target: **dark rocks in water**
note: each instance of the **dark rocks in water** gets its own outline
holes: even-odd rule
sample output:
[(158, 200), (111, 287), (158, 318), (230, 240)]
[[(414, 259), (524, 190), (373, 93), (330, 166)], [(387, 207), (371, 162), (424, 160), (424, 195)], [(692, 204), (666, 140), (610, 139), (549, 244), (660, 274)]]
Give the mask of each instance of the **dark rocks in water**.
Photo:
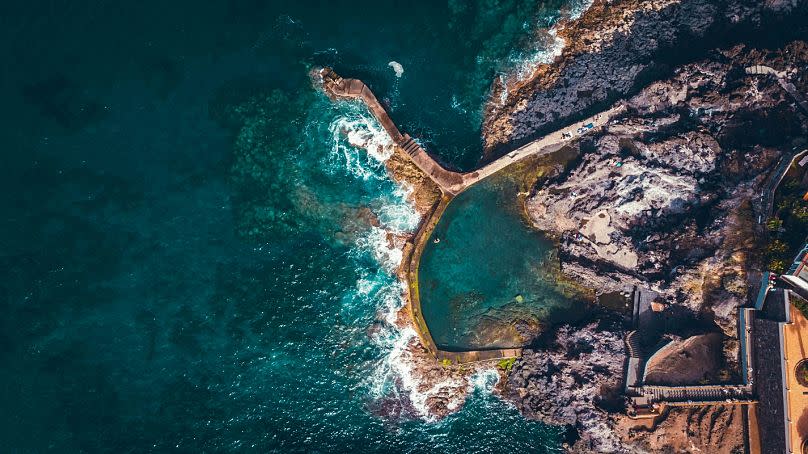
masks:
[[(402, 422), (418, 418), (419, 414), (406, 393), (392, 393), (382, 398), (369, 400), (367, 404), (367, 409), (376, 416), (382, 418), (387, 424), (397, 425)], [(401, 384), (397, 382), (397, 386), (400, 388)]]
[(808, 62), (808, 44), (797, 40), (778, 50), (761, 50), (740, 46), (714, 51), (714, 58), (677, 67), (672, 77), (649, 85), (627, 101), (628, 112), (587, 141), (588, 150), (570, 170), (537, 188), (527, 201), (527, 211), (537, 228), (557, 234), (562, 239), (559, 252), (565, 272), (591, 284), (601, 292), (618, 291), (627, 285), (648, 285), (660, 292), (666, 305), (681, 305), (714, 321), (730, 339), (734, 338), (736, 310), (747, 298), (747, 269), (753, 268), (759, 216), (766, 216), (760, 195), (779, 158), (794, 146), (803, 143), (808, 120), (778, 83), (765, 77), (745, 76), (740, 84), (733, 69), (762, 63), (786, 71), (799, 90), (808, 92), (808, 80), (803, 72)]
[(713, 48), (754, 40), (768, 44), (804, 36), (805, 24), (799, 19), (808, 16), (808, 5), (804, 2), (747, 2), (739, 0), (716, 2), (712, 0), (652, 1), (627, 0), (609, 1), (596, 0), (580, 19), (560, 25), (557, 33), (565, 42), (566, 47), (552, 65), (542, 65), (525, 80), (506, 80), (505, 85), (498, 79), (493, 88), (483, 127), (486, 150), (493, 157), (573, 120), (581, 118), (615, 100), (636, 92), (651, 81), (667, 76), (673, 66), (704, 57)]
[(540, 349), (526, 349), (509, 374), (503, 387), (504, 396), (513, 401), (523, 414), (550, 424), (567, 426), (576, 430), (580, 439), (577, 443), (585, 443), (595, 447), (602, 452), (613, 452), (619, 446), (617, 438), (608, 427), (609, 411), (622, 410), (622, 370), (625, 358), (624, 344), (620, 333), (604, 330), (594, 323), (581, 327), (563, 326), (556, 329), (549, 345)]

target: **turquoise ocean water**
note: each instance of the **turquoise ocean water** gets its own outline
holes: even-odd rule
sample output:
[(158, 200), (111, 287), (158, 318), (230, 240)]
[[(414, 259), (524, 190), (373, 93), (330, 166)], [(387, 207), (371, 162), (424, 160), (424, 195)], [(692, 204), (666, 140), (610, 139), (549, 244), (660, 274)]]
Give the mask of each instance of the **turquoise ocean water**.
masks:
[(517, 199), (518, 185), (507, 177), (496, 175), (473, 186), (452, 200), (434, 230), (420, 262), (419, 279), (422, 312), (434, 341), (441, 349), (452, 351), (474, 349), (513, 348), (526, 346), (551, 323), (576, 320), (587, 308), (583, 301), (563, 292), (554, 282), (554, 271), (558, 265), (552, 241), (528, 225)]
[[(479, 115), (491, 80), (503, 71), (546, 56), (546, 43), (533, 44), (531, 35), (582, 5), (514, 0), (471, 2), (267, 2), (249, 1), (109, 3), (100, 1), (3, 3), (0, 15), (0, 44), (6, 65), (2, 74), (2, 129), (0, 278), (0, 452), (555, 452), (559, 445), (558, 430), (525, 419), (491, 393), (494, 377), (480, 375), (464, 409), (436, 423), (423, 415), (400, 349), (414, 334), (391, 323), (402, 292), (392, 273), (401, 253), (387, 238), (412, 231), (418, 221), (402, 189), (388, 179), (383, 166), (390, 142), (360, 105), (330, 102), (311, 88), (307, 73), (313, 66), (330, 65), (343, 75), (363, 78), (388, 106), (396, 122), (454, 167), (471, 169), (480, 157)], [(401, 77), (387, 64), (393, 60), (403, 65)]]

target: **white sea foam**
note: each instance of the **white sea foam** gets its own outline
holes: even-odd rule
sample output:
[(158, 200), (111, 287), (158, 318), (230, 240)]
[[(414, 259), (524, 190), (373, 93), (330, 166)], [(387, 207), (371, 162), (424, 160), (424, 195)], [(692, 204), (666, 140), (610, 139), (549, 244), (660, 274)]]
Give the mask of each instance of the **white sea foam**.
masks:
[[(551, 28), (545, 32), (541, 33), (535, 49), (531, 52), (523, 53), (516, 58), (513, 65), (515, 69), (509, 73), (499, 74), (500, 81), (506, 88), (509, 81), (522, 81), (529, 77), (536, 69), (539, 65), (552, 63), (556, 57), (560, 56), (565, 46), (564, 40), (558, 36), (557, 28)], [(505, 102), (508, 91), (507, 89), (502, 92), (500, 102)]]
[[(418, 417), (428, 421), (435, 419), (427, 403), (431, 396), (441, 394), (456, 395), (468, 384), (451, 379), (434, 382), (427, 388), (416, 368), (413, 346), (419, 341), (414, 328), (408, 325), (400, 328), (398, 313), (404, 305), (404, 285), (393, 275), (403, 259), (402, 245), (394, 239), (395, 235), (412, 233), (420, 221), (420, 215), (408, 201), (413, 188), (399, 183), (394, 190), (380, 196), (372, 203), (381, 225), (370, 229), (356, 241), (355, 254), (372, 256), (380, 266), (378, 270), (363, 269), (350, 304), (373, 304), (385, 325), (372, 336), (382, 353), (382, 358), (368, 377), (366, 385), (371, 397), (377, 399), (397, 397), (408, 401)], [(329, 128), (332, 138), (331, 160), (360, 181), (390, 179), (382, 163), (393, 153), (392, 142), (387, 134), (369, 114), (348, 109), (331, 122)], [(459, 396), (447, 404), (449, 409), (458, 409), (464, 397)]]
[[(401, 262), (403, 251), (387, 240), (388, 230), (375, 227), (365, 236), (357, 241), (357, 249), (371, 254), (382, 267), (376, 275), (368, 273), (357, 281), (356, 294), (365, 304), (369, 303), (376, 306), (380, 318), (386, 323), (372, 338), (383, 353), (382, 358), (369, 376), (367, 382), (370, 396), (375, 399), (395, 397), (408, 401), (418, 417), (428, 421), (436, 419), (429, 411), (427, 403), (430, 396), (447, 388), (455, 388), (460, 385), (452, 381), (438, 382), (429, 389), (422, 391), (421, 378), (416, 370), (411, 346), (418, 341), (417, 332), (410, 326), (399, 327), (398, 314), (405, 303), (404, 297), (405, 285), (393, 276), (394, 271)], [(390, 217), (395, 213), (403, 213), (398, 220), (388, 219), (382, 222), (397, 221), (401, 227), (417, 225), (417, 213), (402, 200), (402, 203), (386, 205), (382, 208)]]
[(523, 61), (518, 70), (519, 78), (523, 79), (532, 73), (538, 65), (552, 63), (562, 52), (565, 46), (564, 40), (558, 36), (558, 32), (556, 28), (550, 28), (547, 32), (542, 49), (535, 52), (530, 55)]
[(463, 102), (462, 104), (456, 94), (452, 94), (450, 106), (453, 109), (461, 113), (466, 114), (468, 113), (468, 109), (465, 107)]
[(331, 159), (342, 164), (347, 172), (363, 180), (388, 178), (382, 164), (393, 154), (393, 141), (380, 125), (368, 114), (362, 114), (355, 112), (347, 112), (332, 121), (329, 126), (332, 139)]
[(377, 211), (377, 215), (381, 223), (393, 232), (398, 233), (412, 232), (417, 227), (421, 217), (413, 205), (407, 202), (414, 188), (405, 183), (397, 185), (392, 195), (394, 200), (383, 204)]
[(480, 370), (470, 377), (469, 382), (470, 391), (477, 390), (487, 393), (491, 393), (501, 378), (499, 374), (495, 369), (491, 369), (486, 369)]
[(583, 13), (593, 4), (593, 0), (576, 0), (571, 3), (568, 15), (569, 19), (574, 20), (580, 18)]
[(356, 240), (359, 248), (371, 253), (380, 265), (382, 265), (387, 271), (392, 273), (400, 264), (403, 256), (403, 251), (394, 244), (389, 238), (389, 231), (379, 227), (371, 227), (368, 234)]
[[(509, 81), (522, 81), (531, 76), (539, 65), (552, 63), (562, 52), (567, 43), (559, 36), (557, 26), (554, 26), (539, 34), (533, 51), (520, 53), (513, 61), (514, 70), (499, 76), (501, 84), (506, 88), (500, 95), (500, 103), (504, 103), (507, 99), (508, 92), (507, 87)], [(592, 4), (594, 0), (575, 0), (563, 14), (564, 18), (572, 20), (578, 19)]]
[[(382, 358), (368, 377), (367, 384), (370, 396), (374, 399), (383, 399), (393, 397), (408, 401), (416, 416), (426, 421), (436, 421), (436, 416), (430, 412), (428, 401), (432, 395), (452, 395), (457, 396), (447, 403), (447, 408), (452, 411), (458, 409), (464, 398), (461, 392), (468, 384), (454, 379), (437, 381), (426, 387), (423, 377), (417, 369), (416, 360), (413, 356), (414, 347), (419, 340), (416, 332), (412, 326), (408, 325), (401, 327), (398, 318), (399, 311), (405, 304), (404, 296), (405, 289), (404, 284), (393, 277), (393, 270), (400, 264), (402, 250), (386, 241), (387, 231), (376, 227), (364, 238), (357, 242), (358, 249), (369, 251), (383, 267), (375, 276), (369, 272), (357, 281), (356, 295), (365, 303), (375, 304), (380, 318), (385, 322), (384, 326), (374, 334), (373, 339), (383, 353)], [(476, 381), (473, 387), (491, 391), (498, 377), (495, 371), (487, 371), (494, 373), (493, 383), (489, 374), (483, 374)]]
[[(429, 411), (428, 399), (432, 396), (442, 394), (458, 394), (453, 391), (462, 388), (463, 384), (451, 379), (436, 382), (430, 387), (422, 391), (423, 379), (416, 370), (411, 346), (418, 341), (417, 333), (412, 327), (408, 326), (400, 330), (390, 331), (376, 339), (380, 346), (388, 352), (379, 366), (370, 378), (371, 394), (376, 398), (383, 398), (392, 394), (402, 397), (402, 393), (415, 411), (417, 416), (427, 421), (436, 421), (436, 416)], [(451, 410), (457, 409), (462, 402), (462, 397), (458, 397), (446, 405)]]
[(403, 66), (399, 63), (395, 61), (390, 61), (387, 65), (391, 67), (395, 73), (397, 78), (400, 78), (403, 74), (404, 70)]

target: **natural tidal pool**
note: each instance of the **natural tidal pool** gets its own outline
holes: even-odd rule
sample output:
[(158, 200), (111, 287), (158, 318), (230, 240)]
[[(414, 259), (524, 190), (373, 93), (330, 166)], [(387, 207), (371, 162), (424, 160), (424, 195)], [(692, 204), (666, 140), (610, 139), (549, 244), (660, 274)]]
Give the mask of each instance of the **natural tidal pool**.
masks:
[(543, 234), (528, 225), (517, 198), (519, 187), (511, 178), (495, 176), (476, 185), (462, 193), (451, 202), (433, 231), (422, 255), (419, 271), (419, 287), (422, 312), (434, 341), (439, 349), (451, 351), (523, 347), (550, 324), (579, 317), (585, 310), (585, 306), (566, 283), (558, 282), (558, 263), (553, 242)]

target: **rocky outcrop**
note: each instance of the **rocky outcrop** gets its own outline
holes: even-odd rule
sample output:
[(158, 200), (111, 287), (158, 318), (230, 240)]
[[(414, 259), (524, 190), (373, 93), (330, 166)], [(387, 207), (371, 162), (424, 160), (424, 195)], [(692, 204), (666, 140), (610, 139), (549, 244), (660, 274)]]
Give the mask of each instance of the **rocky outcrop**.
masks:
[(667, 72), (672, 65), (698, 58), (720, 43), (740, 42), (754, 36), (767, 37), (766, 28), (778, 23), (778, 36), (800, 36), (801, 18), (806, 18), (806, 1), (681, 0), (595, 0), (592, 5), (578, 20), (560, 23), (554, 31), (565, 47), (551, 64), (539, 65), (530, 75), (501, 78), (494, 83), (483, 126), (484, 142), (489, 158), (549, 131), (637, 91), (650, 81)]
[(676, 386), (683, 385), (697, 385), (703, 382), (710, 383), (720, 383), (718, 373), (721, 361), (722, 340), (719, 332), (693, 336), (686, 339), (674, 341), (667, 345), (661, 350), (646, 364), (644, 383), (654, 385)]
[[(619, 290), (621, 281), (649, 283), (671, 305), (680, 305), (715, 321), (729, 337), (735, 337), (734, 312), (746, 299), (746, 271), (754, 265), (749, 254), (754, 250), (762, 185), (783, 152), (802, 142), (808, 123), (775, 81), (746, 75), (740, 69), (752, 53), (760, 56), (762, 52), (740, 46), (713, 54), (715, 58), (678, 67), (672, 78), (651, 84), (628, 101), (628, 112), (608, 126), (603, 133), (579, 144), (583, 157), (567, 172), (536, 189), (525, 204), (537, 228), (555, 233), (561, 238), (561, 256), (567, 263), (576, 262), (582, 266), (566, 265), (567, 271), (594, 284), (601, 291)], [(798, 41), (769, 56), (781, 66), (802, 67), (808, 60), (808, 46)], [(581, 271), (594, 264), (598, 272)]]
[(392, 154), (385, 162), (385, 166), (393, 180), (405, 185), (411, 189), (409, 200), (420, 214), (423, 215), (430, 211), (440, 198), (441, 193), (436, 184), (409, 159), (401, 148), (396, 146)]
[(503, 386), (504, 395), (515, 402), (516, 406), (526, 415), (551, 424), (568, 426), (577, 430), (580, 437), (578, 446), (587, 446), (596, 452), (615, 452), (620, 443), (609, 427), (607, 409), (614, 411), (622, 406), (622, 368), (625, 357), (624, 344), (621, 336), (611, 331), (599, 329), (595, 323), (582, 327), (562, 326), (555, 331), (552, 342), (536, 350), (526, 349), (509, 374)]
[[(752, 49), (741, 45), (712, 52), (710, 58), (679, 66), (668, 79), (651, 83), (626, 101), (627, 110), (599, 133), (578, 141), (579, 160), (534, 188), (526, 200), (527, 213), (536, 227), (557, 236), (563, 271), (572, 278), (589, 284), (600, 292), (619, 291), (632, 284), (647, 286), (659, 293), (666, 333), (674, 337), (692, 337), (671, 355), (649, 365), (652, 382), (674, 379), (674, 383), (732, 380), (737, 360), (737, 309), (749, 300), (750, 271), (759, 267), (758, 249), (765, 218), (764, 188), (779, 160), (794, 148), (807, 146), (808, 120), (772, 77), (745, 75), (744, 66), (761, 63), (786, 71), (801, 91), (807, 88), (808, 44), (794, 42), (779, 50)], [(622, 375), (622, 370), (589, 370), (571, 358), (577, 354), (569, 332), (562, 329), (547, 351), (528, 352), (508, 379), (511, 395), (525, 414), (548, 422), (576, 426), (581, 438), (572, 450), (650, 450), (719, 446), (715, 452), (730, 452), (738, 446), (740, 421), (733, 408), (712, 407), (706, 410), (674, 410), (656, 431), (637, 430), (621, 416), (607, 414), (597, 402), (598, 390), (611, 389), (609, 379)], [(609, 346), (613, 333), (586, 331), (581, 336), (592, 336), (592, 351), (623, 365)], [(691, 374), (675, 375), (682, 368)]]

